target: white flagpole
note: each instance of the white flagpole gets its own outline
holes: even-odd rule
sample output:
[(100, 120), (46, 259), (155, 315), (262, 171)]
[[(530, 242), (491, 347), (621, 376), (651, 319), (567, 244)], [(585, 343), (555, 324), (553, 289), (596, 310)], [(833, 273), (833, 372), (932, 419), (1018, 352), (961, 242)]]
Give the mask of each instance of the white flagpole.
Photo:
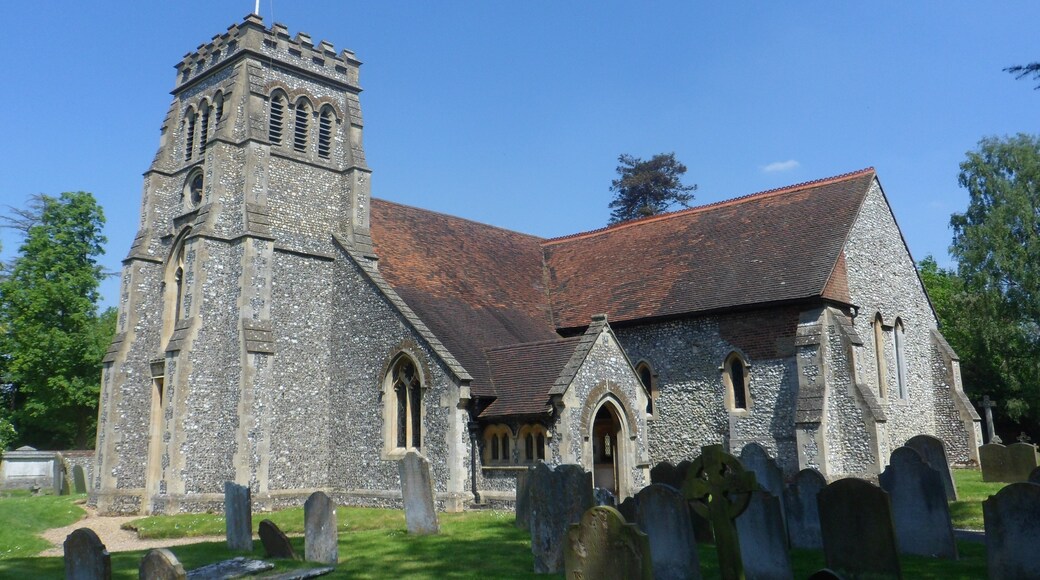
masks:
[(256, 0), (255, 3), (255, 7), (254, 14), (258, 15), (259, 17), (260, 4), (260, 0)]

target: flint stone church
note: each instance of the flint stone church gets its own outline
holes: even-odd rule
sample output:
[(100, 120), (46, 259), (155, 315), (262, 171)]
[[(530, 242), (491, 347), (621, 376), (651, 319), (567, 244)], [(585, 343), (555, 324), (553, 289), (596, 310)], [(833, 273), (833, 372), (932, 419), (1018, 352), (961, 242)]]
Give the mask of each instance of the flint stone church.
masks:
[(247, 485), (261, 508), (298, 504), (319, 489), (341, 502), (362, 505), (400, 505), (397, 459), (414, 448), (429, 460), (441, 509), (513, 502), (516, 474), (538, 461), (578, 464), (593, 472), (595, 484), (625, 498), (647, 484), (653, 463), (694, 458), (702, 445), (721, 443), (734, 452), (752, 440), (766, 447), (788, 475), (813, 466), (830, 479), (878, 474), (893, 449), (920, 432), (941, 437), (955, 463), (976, 460), (980, 420), (962, 391), (957, 357), (937, 330), (937, 320), (876, 174), (869, 169), (555, 239), (545, 239), (370, 197), (370, 173), (363, 150), (357, 57), (252, 15), (182, 59), (155, 160), (145, 174), (139, 231), (123, 263), (117, 334), (104, 358), (92, 500), (102, 513), (172, 513), (220, 508), (225, 480)]

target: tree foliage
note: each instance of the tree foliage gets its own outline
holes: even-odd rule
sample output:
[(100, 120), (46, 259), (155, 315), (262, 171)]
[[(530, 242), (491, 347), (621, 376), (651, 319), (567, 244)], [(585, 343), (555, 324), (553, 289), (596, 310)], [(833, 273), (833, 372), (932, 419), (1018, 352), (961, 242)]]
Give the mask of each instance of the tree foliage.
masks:
[(30, 211), (15, 212), (16, 217), (7, 219), (7, 225), (23, 230), (24, 240), (0, 283), (0, 352), (4, 354), (3, 382), (6, 386), (7, 409), (21, 442), (41, 446), (90, 446), (94, 436), (102, 356), (114, 332), (115, 312), (110, 309), (101, 316), (97, 314), (98, 289), (103, 273), (96, 260), (102, 253), (104, 216), (100, 207), (88, 192), (64, 193), (59, 197), (39, 196), (30, 203)]
[(617, 194), (609, 206), (612, 210), (609, 224), (615, 224), (634, 219), (663, 213), (676, 204), (686, 207), (693, 198), (691, 192), (696, 190), (697, 185), (683, 185), (682, 178), (688, 168), (676, 159), (674, 153), (660, 153), (645, 161), (637, 157), (626, 154), (618, 156), (619, 165), (616, 169), (620, 177), (612, 181), (611, 191)]
[(964, 327), (961, 346), (962, 366), (982, 392), (998, 398), (1004, 411), (1012, 420), (1036, 422), (1040, 417), (1040, 260), (1040, 139), (1020, 133), (1016, 137), (983, 139), (960, 166), (959, 182), (970, 194), (967, 212), (951, 216), (954, 237), (950, 252), (958, 261), (958, 276), (964, 288), (963, 295), (954, 300)]
[[(1016, 79), (1021, 79), (1027, 77), (1032, 77), (1033, 80), (1040, 81), (1040, 62), (1035, 62), (1025, 65), (1018, 65), (1005, 68), (1004, 71), (1014, 74)], [(1034, 88), (1040, 90), (1040, 83)]]

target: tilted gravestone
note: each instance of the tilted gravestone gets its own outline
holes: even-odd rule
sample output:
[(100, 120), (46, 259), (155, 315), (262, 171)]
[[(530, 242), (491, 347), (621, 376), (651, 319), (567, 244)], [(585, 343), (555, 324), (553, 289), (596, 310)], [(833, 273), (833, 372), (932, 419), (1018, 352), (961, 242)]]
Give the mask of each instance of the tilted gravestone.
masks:
[(568, 527), (580, 521), (585, 511), (593, 506), (592, 487), (592, 474), (577, 465), (561, 465), (551, 468), (540, 462), (529, 472), (528, 487), (530, 506), (531, 551), (534, 557), (534, 573), (560, 573), (564, 567), (564, 548)]
[(653, 576), (656, 580), (677, 579), (697, 579), (701, 577), (697, 547), (690, 518), (691, 511), (688, 502), (676, 488), (663, 484), (652, 484), (639, 491), (636, 495), (625, 500), (622, 505), (632, 511), (631, 515), (619, 510), (628, 522), (635, 523), (641, 531), (648, 536), (653, 570)]
[(569, 579), (604, 579), (611, 578), (641, 580), (653, 580), (654, 576), (650, 554), (650, 547), (647, 536), (638, 530), (634, 524), (628, 524), (617, 510), (608, 506), (596, 506), (587, 510), (578, 523), (570, 526), (567, 533), (564, 553), (565, 577)]
[(932, 557), (957, 559), (958, 555), (947, 500), (947, 496), (941, 474), (928, 465), (917, 451), (909, 447), (900, 447), (892, 452), (889, 465), (879, 477), (881, 487), (889, 494), (899, 550), (903, 553)]
[(854, 578), (902, 578), (889, 496), (884, 490), (866, 481), (854, 478), (846, 478), (831, 483), (818, 494), (819, 509), (826, 567), (845, 577)]
[(1040, 485), (1024, 482), (1008, 485), (983, 502), (985, 533), (989, 579), (1013, 579), (1040, 578), (1040, 560), (1037, 556), (1037, 539), (1040, 535)]
[[(691, 461), (684, 460), (675, 465), (667, 461), (658, 463), (650, 471), (651, 483), (659, 483), (672, 486), (678, 490), (682, 489)], [(714, 538), (710, 523), (706, 518), (691, 510), (691, 516), (696, 542), (705, 545), (714, 544)]]
[(224, 506), (226, 526), (226, 536), (228, 548), (233, 551), (252, 551), (251, 489), (247, 486), (239, 485), (230, 481), (225, 481), (225, 489)]
[(928, 466), (940, 473), (948, 501), (957, 501), (957, 494), (944, 442), (936, 437), (922, 434), (911, 438), (906, 442), (905, 446), (913, 449), (919, 453)]
[(515, 521), (515, 527), (525, 530), (530, 530), (530, 508), (529, 495), (527, 487), (528, 477), (531, 469), (517, 473), (516, 484)]
[(266, 557), (270, 558), (287, 559), (297, 560), (298, 558), (293, 548), (289, 539), (275, 523), (268, 519), (264, 519), (259, 523), (258, 530), (261, 542), (265, 550)]
[(317, 491), (309, 496), (304, 505), (305, 535), (305, 558), (308, 561), (329, 564), (338, 564), (338, 526), (335, 503), (323, 492)]
[(767, 580), (793, 580), (794, 577), (788, 548), (787, 537), (781, 510), (781, 500), (767, 491), (756, 491), (751, 493), (751, 498), (747, 508), (735, 521), (739, 539), (744, 571), (747, 578)]
[(150, 550), (142, 559), (139, 568), (139, 580), (186, 580), (187, 575), (183, 566), (172, 552), (164, 548)]
[(822, 549), (822, 539), (817, 499), (818, 493), (827, 486), (826, 480), (820, 472), (811, 468), (806, 468), (799, 472), (790, 486), (785, 489), (784, 500), (789, 543), (791, 547), (803, 549)]
[(82, 466), (77, 464), (73, 466), (72, 472), (74, 493), (79, 494), (86, 493), (87, 489), (86, 479), (84, 469)]
[[(785, 486), (783, 472), (764, 447), (757, 443), (753, 442), (747, 444), (742, 448), (739, 460), (744, 469), (755, 473), (757, 483), (764, 490), (778, 498), (783, 498)], [(780, 504), (782, 517), (786, 520), (782, 500)], [(785, 524), (785, 539), (786, 537), (786, 522)]]
[(88, 528), (79, 528), (70, 533), (64, 542), (64, 556), (65, 576), (66, 580), (109, 580), (112, 575), (111, 560), (110, 555), (105, 546), (94, 531)]
[(409, 451), (399, 462), (399, 472), (401, 483), (401, 488), (408, 533), (413, 534), (439, 534), (439, 522), (435, 506), (433, 484), (429, 463), (425, 458), (415, 451)]

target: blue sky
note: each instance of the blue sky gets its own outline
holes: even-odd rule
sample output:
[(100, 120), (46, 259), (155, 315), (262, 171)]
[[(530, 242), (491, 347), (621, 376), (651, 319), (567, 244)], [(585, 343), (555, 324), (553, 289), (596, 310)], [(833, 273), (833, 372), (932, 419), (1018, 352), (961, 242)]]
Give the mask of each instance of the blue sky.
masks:
[[(375, 196), (547, 237), (602, 227), (608, 219), (609, 187), (621, 152), (643, 157), (672, 150), (688, 167), (687, 182), (697, 184), (696, 205), (875, 166), (915, 259), (931, 254), (948, 265), (949, 215), (966, 209), (967, 196), (957, 185), (958, 165), (983, 136), (1035, 132), (1040, 93), (1000, 69), (1040, 59), (1035, 32), (1040, 2), (651, 2), (307, 1), (261, 0), (261, 17), (356, 52), (360, 60), (366, 150)], [(156, 151), (178, 60), (253, 10), (253, 0), (85, 1), (6, 2), (0, 48), (5, 80), (0, 99), (0, 205), (22, 206), (30, 194), (82, 190), (94, 192), (108, 217), (106, 268), (117, 271), (138, 227), (142, 177)], [(119, 282), (114, 277), (102, 286), (106, 305), (114, 305)], [(11, 258), (18, 239), (3, 231), (3, 258)]]

